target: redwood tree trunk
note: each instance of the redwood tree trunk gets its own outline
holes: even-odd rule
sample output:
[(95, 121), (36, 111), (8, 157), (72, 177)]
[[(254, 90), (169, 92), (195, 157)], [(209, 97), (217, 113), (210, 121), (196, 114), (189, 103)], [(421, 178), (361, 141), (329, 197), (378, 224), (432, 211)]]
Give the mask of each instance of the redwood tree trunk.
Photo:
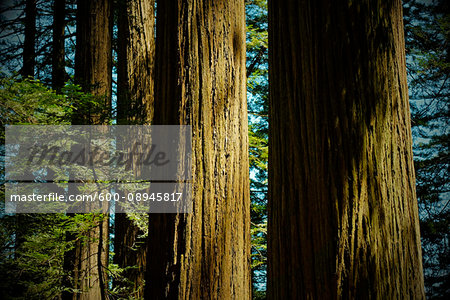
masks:
[(155, 44), (154, 29), (155, 21), (154, 12), (155, 0), (119, 0), (118, 7), (118, 89), (117, 112), (118, 124), (150, 124), (153, 116), (153, 104), (154, 87), (153, 77)]
[[(81, 86), (84, 92), (90, 93), (99, 97), (100, 104), (104, 113), (108, 113), (111, 107), (112, 77), (112, 4), (110, 0), (78, 0), (77, 5), (77, 21), (76, 42), (75, 65), (75, 82)], [(75, 123), (94, 124), (98, 124), (102, 121), (99, 118), (98, 111), (91, 107), (84, 108), (75, 119)]]
[(54, 0), (53, 9), (53, 33), (52, 66), (52, 85), (53, 89), (59, 92), (64, 85), (65, 79), (65, 13), (65, 0)]
[[(117, 124), (151, 124), (153, 113), (153, 100), (154, 96), (153, 79), (155, 45), (154, 26), (154, 9), (155, 1), (137, 0), (121, 0), (118, 4), (118, 83), (117, 116)], [(143, 298), (143, 293), (147, 248), (147, 239), (138, 237), (144, 233), (124, 214), (116, 214), (115, 223), (115, 233), (114, 246), (115, 252), (114, 261), (122, 268), (134, 266), (137, 268), (128, 269), (123, 276), (133, 283), (132, 287), (135, 292), (132, 296), (138, 298)], [(148, 217), (142, 215), (141, 218)], [(117, 282), (118, 286), (122, 284)]]
[[(112, 27), (111, 2), (107, 0), (78, 0), (77, 5), (77, 26), (75, 68), (75, 82), (81, 85), (83, 91), (97, 96), (102, 112), (87, 106), (78, 107), (78, 111), (73, 121), (74, 124), (101, 124), (102, 116), (109, 113), (111, 107), (112, 61), (112, 49), (111, 45), (112, 37)], [(78, 242), (73, 252), (67, 253), (68, 258), (74, 258), (71, 273), (73, 280), (74, 288), (79, 291), (73, 294), (73, 299), (106, 299), (107, 280), (105, 267), (107, 267), (108, 257), (109, 217), (92, 213), (88, 218), (92, 219), (92, 223), (96, 225), (85, 233), (88, 242)]]
[(269, 173), (268, 297), (274, 299), (423, 299), (424, 294), (418, 214), (413, 163), (402, 16), (401, 0), (381, 1), (358, 0), (354, 1), (283, 1), (269, 0), (270, 138)]
[(250, 277), (250, 213), (245, 58), (245, 34), (244, 1), (212, 1), (171, 0), (158, 2), (155, 86), (155, 115), (154, 120), (156, 124), (192, 124), (193, 200), (193, 212), (189, 214), (150, 214), (149, 219), (149, 249), (147, 269), (145, 299), (249, 299), (251, 290)]
[(34, 77), (35, 59), (36, 30), (36, 21), (37, 13), (36, 0), (26, 0), (25, 5), (25, 32), (24, 37), (23, 60), (23, 65), (21, 74), (24, 78), (29, 76)]

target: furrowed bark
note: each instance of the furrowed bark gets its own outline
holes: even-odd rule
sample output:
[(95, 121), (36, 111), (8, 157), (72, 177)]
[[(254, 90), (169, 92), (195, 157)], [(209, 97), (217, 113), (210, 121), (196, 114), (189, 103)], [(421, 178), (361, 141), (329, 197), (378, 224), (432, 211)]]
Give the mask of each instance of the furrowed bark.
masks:
[[(117, 110), (117, 124), (151, 124), (153, 116), (154, 82), (153, 78), (155, 43), (154, 27), (155, 23), (154, 11), (155, 1), (139, 0), (140, 1), (122, 0), (118, 2), (118, 87)], [(133, 283), (134, 297), (143, 298), (144, 274), (146, 265), (147, 239), (138, 237), (143, 234), (135, 224), (124, 214), (116, 214), (115, 225), (115, 238), (114, 242), (115, 252), (114, 261), (122, 268), (134, 266), (137, 268), (128, 270), (123, 274), (129, 281)], [(122, 145), (126, 148), (130, 145)]]
[[(112, 29), (111, 0), (78, 0), (77, 5), (77, 23), (75, 65), (75, 82), (81, 86), (84, 92), (94, 94), (99, 102), (100, 111), (95, 107), (83, 105), (79, 107), (73, 119), (73, 124), (92, 125), (102, 124), (104, 116), (109, 114), (111, 109), (112, 65)], [(78, 292), (73, 292), (72, 299), (106, 299), (107, 279), (105, 268), (108, 264), (109, 217), (104, 215), (92, 214), (87, 216), (95, 226), (85, 233), (86, 243), (79, 241), (72, 253), (67, 253), (68, 258), (73, 257), (73, 264), (70, 272), (73, 279), (73, 286)]]
[(418, 212), (415, 189), (408, 95), (407, 89), (401, 0), (383, 1), (283, 1), (269, 0), (269, 35), (270, 135), (269, 174), (268, 299), (424, 299), (424, 294)]
[(118, 34), (119, 38), (118, 47), (118, 91), (117, 112), (118, 124), (150, 124), (153, 117), (153, 109), (154, 85), (153, 78), (155, 45), (154, 30), (155, 23), (154, 12), (155, 0), (148, 1), (144, 0), (135, 1), (127, 0), (120, 0), (118, 4)]
[[(84, 92), (90, 93), (99, 97), (100, 106), (105, 114), (109, 114), (111, 107), (112, 77), (112, 13), (112, 4), (110, 0), (79, 0), (77, 3), (77, 25), (76, 40), (75, 67), (75, 82), (81, 86)], [(98, 112), (93, 108), (83, 108), (83, 111), (79, 111), (78, 115), (74, 118), (74, 123), (82, 124), (101, 124), (101, 119)]]
[(150, 243), (147, 268), (145, 299), (249, 299), (251, 291), (250, 276), (250, 213), (245, 58), (245, 34), (244, 1), (212, 1), (172, 0), (158, 2), (155, 85), (155, 124), (188, 124), (192, 126), (193, 198), (193, 212), (189, 214), (150, 214), (149, 219), (149, 239)]

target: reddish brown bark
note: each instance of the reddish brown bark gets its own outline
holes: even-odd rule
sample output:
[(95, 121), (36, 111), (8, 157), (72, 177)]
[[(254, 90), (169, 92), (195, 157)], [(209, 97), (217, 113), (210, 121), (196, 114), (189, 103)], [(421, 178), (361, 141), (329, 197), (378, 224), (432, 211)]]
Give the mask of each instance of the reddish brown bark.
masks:
[(251, 290), (250, 277), (250, 217), (247, 114), (246, 98), (244, 1), (211, 1), (172, 0), (158, 2), (155, 86), (155, 124), (188, 124), (192, 126), (193, 138), (192, 144), (193, 154), (193, 212), (188, 214), (149, 215), (149, 249), (145, 297), (149, 299), (249, 299)]
[(418, 213), (412, 156), (410, 118), (406, 80), (405, 56), (401, 0), (385, 1), (273, 1), (269, 2), (269, 52), (270, 118), (268, 269), (268, 298), (274, 299), (423, 299), (424, 295)]

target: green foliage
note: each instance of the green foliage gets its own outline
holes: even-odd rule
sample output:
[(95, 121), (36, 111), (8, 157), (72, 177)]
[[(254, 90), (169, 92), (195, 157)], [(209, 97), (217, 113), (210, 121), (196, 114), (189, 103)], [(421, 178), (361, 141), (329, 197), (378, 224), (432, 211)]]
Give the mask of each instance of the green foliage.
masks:
[(246, 5), (247, 37), (247, 86), (249, 121), (249, 151), (250, 173), (251, 217), (251, 229), (252, 243), (251, 258), (253, 293), (253, 299), (265, 299), (267, 256), (267, 190), (268, 136), (268, 37), (267, 0), (247, 0)]
[[(267, 136), (267, 132), (263, 129), (255, 129), (256, 126), (251, 126), (250, 124), (249, 129), (249, 145), (250, 157), (249, 162), (251, 167), (260, 170), (267, 170), (268, 153)], [(267, 184), (267, 182), (264, 183)]]
[(109, 274), (115, 284), (112, 287), (108, 292), (109, 296), (113, 299), (124, 300), (136, 300), (136, 297), (133, 296), (137, 294), (137, 291), (133, 290), (134, 286), (134, 283), (128, 279), (125, 275), (126, 272), (133, 269), (137, 269), (137, 266), (132, 266), (121, 268), (116, 264), (110, 263), (108, 267), (109, 270)]
[(0, 79), (0, 121), (2, 125), (11, 124), (69, 124), (70, 118), (73, 108), (67, 95), (59, 95), (49, 89), (39, 81), (31, 79), (27, 79), (22, 81), (17, 81), (10, 78)]
[[(64, 239), (64, 232), (62, 224), (63, 216), (59, 215), (23, 215), (19, 218), (16, 216), (3, 216), (0, 220), (0, 228), (6, 230), (7, 235), (2, 236), (0, 258), (0, 288), (5, 299), (51, 299), (55, 298), (62, 292), (63, 286), (60, 281), (63, 277), (63, 270), (62, 266), (64, 252), (68, 246)], [(22, 237), (19, 244), (18, 236)], [(20, 228), (16, 227), (20, 224)]]
[(149, 225), (148, 218), (149, 218), (148, 214), (138, 213), (127, 213), (127, 218), (131, 220), (135, 226), (137, 226), (142, 234), (137, 236), (138, 239), (146, 238), (148, 235), (148, 223)]
[[(99, 224), (99, 219), (103, 215), (82, 214), (72, 217), (62, 214), (26, 214), (8, 215), (4, 213), (4, 201), (0, 205), (0, 289), (3, 299), (57, 299), (64, 290), (73, 291), (63, 283), (69, 277), (63, 271), (64, 254), (74, 248), (76, 242), (85, 243), (93, 242), (86, 233)], [(0, 122), (2, 126), (1, 137), (4, 144), (4, 135), (5, 125), (31, 124), (36, 125), (61, 125), (70, 124), (73, 115), (76, 111), (75, 107), (80, 108), (98, 103), (97, 98), (91, 95), (82, 92), (79, 86), (68, 83), (59, 95), (38, 81), (33, 79), (19, 80), (12, 78), (0, 78)], [(0, 170), (0, 197), (4, 199), (4, 164)], [(4, 149), (2, 145), (0, 156), (4, 158)]]

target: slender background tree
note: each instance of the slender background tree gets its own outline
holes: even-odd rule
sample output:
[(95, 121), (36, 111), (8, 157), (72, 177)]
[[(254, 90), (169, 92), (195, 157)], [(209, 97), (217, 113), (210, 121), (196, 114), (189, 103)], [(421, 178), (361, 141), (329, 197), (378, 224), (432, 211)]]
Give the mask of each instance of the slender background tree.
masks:
[(25, 32), (24, 37), (23, 60), (23, 65), (21, 73), (23, 77), (34, 77), (35, 71), (35, 64), (36, 54), (35, 50), (36, 44), (36, 21), (37, 13), (36, 0), (26, 0), (25, 13)]
[(66, 1), (64, 0), (54, 0), (53, 9), (53, 22), (52, 57), (52, 88), (60, 93), (62, 88), (63, 88), (67, 78), (65, 68), (65, 30), (66, 24), (65, 20), (66, 14), (66, 7), (65, 9)]

